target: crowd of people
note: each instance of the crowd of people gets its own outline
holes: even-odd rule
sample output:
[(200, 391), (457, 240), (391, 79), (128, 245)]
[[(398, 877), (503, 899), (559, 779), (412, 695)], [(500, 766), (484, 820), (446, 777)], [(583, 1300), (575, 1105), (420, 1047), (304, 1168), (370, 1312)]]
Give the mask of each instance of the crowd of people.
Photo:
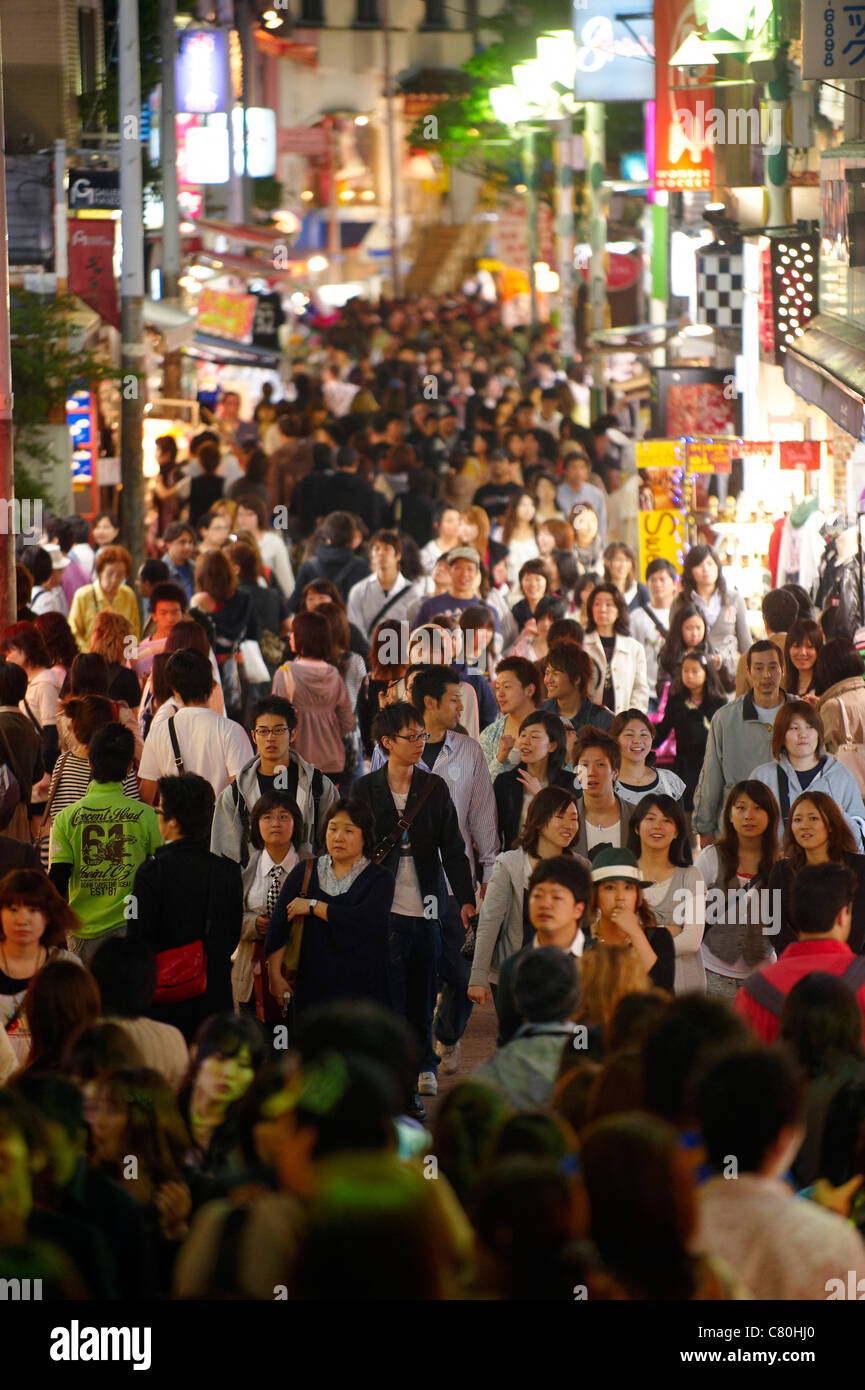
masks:
[[(589, 422), (580, 368), (560, 371), (548, 330), (503, 332), (488, 304), (461, 298), (380, 306), (353, 300), (277, 401), (269, 388), (247, 413), (233, 390), (184, 452), (171, 434), (159, 438), (147, 520), (147, 558), (135, 575), (114, 515), (52, 517), (18, 549), (18, 619), (0, 635), (0, 1261), (5, 1277), (40, 1277), (50, 1298), (335, 1298), (348, 1282), (362, 1298), (563, 1298), (826, 1299), (835, 1280), (865, 1269), (865, 686), (862, 657), (831, 605), (820, 615), (795, 583), (765, 593), (761, 614), (747, 612), (707, 535), (676, 565), (658, 558), (641, 570), (622, 534), (640, 495), (623, 405)], [(496, 1045), (470, 1070), (461, 1043), (475, 1010), (495, 1021)]]

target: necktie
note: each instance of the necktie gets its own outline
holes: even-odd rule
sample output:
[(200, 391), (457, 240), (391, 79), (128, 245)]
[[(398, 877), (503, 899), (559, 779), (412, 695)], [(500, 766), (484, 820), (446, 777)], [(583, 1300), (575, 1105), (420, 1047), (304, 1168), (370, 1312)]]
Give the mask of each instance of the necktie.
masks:
[(283, 870), (281, 865), (276, 865), (271, 870), (269, 874), (270, 881), (268, 885), (266, 903), (266, 915), (269, 917), (273, 915), (282, 886), (282, 882)]

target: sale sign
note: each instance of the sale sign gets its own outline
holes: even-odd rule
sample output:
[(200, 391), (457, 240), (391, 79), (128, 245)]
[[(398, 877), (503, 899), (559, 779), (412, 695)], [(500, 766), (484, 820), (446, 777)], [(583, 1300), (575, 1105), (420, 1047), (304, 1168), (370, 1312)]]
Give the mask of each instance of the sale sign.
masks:
[(780, 441), (779, 446), (781, 470), (819, 471), (821, 456), (821, 441)]
[(732, 446), (731, 442), (705, 440), (690, 442), (687, 446), (687, 468), (689, 472), (710, 473), (730, 473), (732, 466)]

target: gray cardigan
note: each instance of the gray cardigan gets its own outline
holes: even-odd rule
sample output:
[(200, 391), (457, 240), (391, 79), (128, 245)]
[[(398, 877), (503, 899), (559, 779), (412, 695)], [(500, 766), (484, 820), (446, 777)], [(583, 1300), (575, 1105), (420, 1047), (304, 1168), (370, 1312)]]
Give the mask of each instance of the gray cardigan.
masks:
[(523, 943), (523, 908), (524, 896), (530, 873), (530, 861), (528, 853), (522, 848), (501, 853), (496, 859), (481, 907), (477, 923), (475, 950), (469, 983), (470, 987), (487, 987), (490, 981), (497, 981), (499, 967), (503, 961), (520, 950)]

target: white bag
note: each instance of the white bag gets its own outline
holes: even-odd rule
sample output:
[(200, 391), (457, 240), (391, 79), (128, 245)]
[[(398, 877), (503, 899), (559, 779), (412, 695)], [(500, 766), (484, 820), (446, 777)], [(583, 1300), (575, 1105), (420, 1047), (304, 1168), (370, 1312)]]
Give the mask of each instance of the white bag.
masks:
[(266, 684), (271, 685), (271, 676), (266, 664), (258, 641), (254, 639), (246, 639), (240, 643), (239, 648), (245, 678), (250, 685)]

